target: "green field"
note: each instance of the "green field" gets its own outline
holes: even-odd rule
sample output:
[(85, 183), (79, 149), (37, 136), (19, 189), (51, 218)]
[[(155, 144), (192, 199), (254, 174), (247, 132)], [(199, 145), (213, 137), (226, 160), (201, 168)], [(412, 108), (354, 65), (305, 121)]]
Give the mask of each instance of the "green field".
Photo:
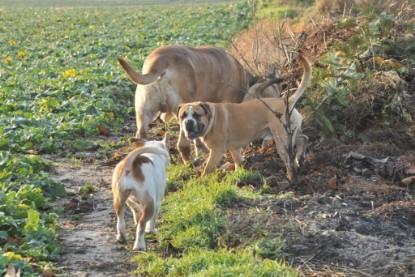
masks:
[(1, 96), (2, 102), (0, 121), (5, 128), (1, 131), (0, 149), (22, 152), (35, 150), (43, 153), (58, 152), (64, 149), (66, 153), (70, 152), (74, 141), (78, 151), (79, 145), (76, 139), (82, 139), (86, 148), (95, 146), (87, 143), (84, 138), (97, 133), (96, 125), (107, 124), (116, 132), (121, 128), (127, 114), (131, 111), (132, 87), (116, 61), (117, 56), (126, 58), (137, 67), (141, 67), (144, 59), (150, 52), (161, 45), (174, 44), (183, 44), (193, 46), (205, 44), (212, 44), (225, 47), (234, 33), (248, 23), (249, 9), (247, 5), (238, 4), (175, 8), (169, 7), (155, 9), (142, 7), (101, 9), (50, 9), (28, 10), (24, 9), (1, 11), (0, 37), (1, 53)]
[[(26, 272), (25, 276), (36, 275), (44, 269), (51, 266), (50, 261), (59, 251), (57, 240), (58, 217), (62, 210), (51, 208), (50, 203), (54, 197), (65, 195), (63, 187), (50, 179), (47, 172), (52, 166), (37, 155), (51, 153), (71, 157), (81, 152), (105, 147), (105, 142), (97, 139), (99, 124), (104, 124), (116, 135), (120, 133), (128, 118), (133, 116), (133, 86), (117, 63), (116, 57), (124, 57), (139, 69), (148, 54), (159, 46), (170, 44), (183, 44), (191, 46), (210, 44), (225, 47), (236, 32), (249, 24), (253, 8), (248, 2), (242, 2), (212, 5), (167, 5), (162, 7), (142, 6), (128, 6), (134, 1), (119, 1), (119, 6), (108, 8), (102, 6), (111, 5), (116, 1), (69, 1), (74, 5), (101, 6), (87, 9), (81, 7), (57, 8), (52, 6), (65, 6), (68, 1), (0, 1), (0, 121), (0, 274), (4, 273), (9, 261)], [(40, 8), (34, 9), (14, 8), (20, 6), (35, 6)], [(135, 1), (134, 5), (147, 3), (150, 1)], [(182, 0), (173, 3), (188, 3)], [(162, 0), (156, 4), (166, 4)]]
[(156, 1), (146, 0), (89, 0), (85, 1), (81, 0), (19, 0), (15, 1), (11, 0), (0, 0), (0, 7), (6, 8), (13, 7), (11, 8), (20, 7), (109, 7), (132, 6), (139, 6), (148, 5), (152, 6), (163, 5), (193, 5), (204, 4), (227, 3), (234, 2), (236, 1), (216, 0), (207, 1), (205, 0), (158, 0)]

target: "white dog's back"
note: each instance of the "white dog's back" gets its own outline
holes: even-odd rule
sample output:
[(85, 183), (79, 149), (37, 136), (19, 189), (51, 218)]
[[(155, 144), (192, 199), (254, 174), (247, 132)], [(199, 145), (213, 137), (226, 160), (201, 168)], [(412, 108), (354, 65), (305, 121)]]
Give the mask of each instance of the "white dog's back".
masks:
[[(127, 156), (125, 166), (118, 180), (118, 186), (121, 191), (131, 191), (130, 197), (139, 197), (136, 202), (143, 202), (142, 198), (148, 193), (156, 202), (160, 201), (164, 194), (166, 175), (166, 168), (169, 158), (167, 150), (160, 148), (156, 148), (157, 144), (150, 146), (146, 146), (134, 150)], [(117, 166), (114, 172), (114, 176), (118, 172), (123, 165), (121, 163)]]

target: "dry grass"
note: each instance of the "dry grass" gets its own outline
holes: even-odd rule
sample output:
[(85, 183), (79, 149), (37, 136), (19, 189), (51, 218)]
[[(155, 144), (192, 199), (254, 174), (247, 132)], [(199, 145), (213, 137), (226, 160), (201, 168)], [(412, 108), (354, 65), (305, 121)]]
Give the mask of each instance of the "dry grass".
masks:
[(249, 29), (234, 40), (230, 52), (236, 57), (256, 75), (267, 75), (272, 66), (280, 68), (283, 60), (284, 59), (283, 54), (280, 50), (276, 48), (274, 41), (274, 37), (276, 33), (280, 28), (279, 23), (267, 20), (263, 20), (256, 23)]
[(378, 13), (385, 12), (394, 15), (403, 20), (414, 20), (415, 18), (414, 11), (415, 5), (413, 1), (405, 0), (337, 0), (316, 0), (315, 7), (316, 13), (325, 16), (329, 15), (330, 16), (342, 14), (343, 15), (351, 15), (362, 11)]
[(304, 29), (304, 23), (293, 25), (288, 21), (284, 22), (269, 21), (265, 19), (257, 22), (246, 31), (234, 39), (230, 48), (229, 52), (234, 55), (237, 59), (253, 73), (259, 76), (268, 76), (270, 72), (275, 71), (278, 76), (284, 76), (287, 68), (291, 63), (302, 42), (301, 32), (295, 30)]

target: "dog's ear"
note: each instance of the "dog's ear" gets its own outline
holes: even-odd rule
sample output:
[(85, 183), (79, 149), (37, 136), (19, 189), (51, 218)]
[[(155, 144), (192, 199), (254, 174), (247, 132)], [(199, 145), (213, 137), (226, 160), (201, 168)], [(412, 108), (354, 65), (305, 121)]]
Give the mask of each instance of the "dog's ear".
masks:
[(200, 106), (205, 112), (205, 113), (209, 118), (212, 117), (212, 112), (210, 107), (209, 104), (202, 102), (201, 101)]
[(130, 138), (129, 142), (135, 146), (135, 147), (139, 148), (144, 146), (144, 145), (147, 141), (146, 139), (138, 138)]
[(183, 103), (179, 105), (176, 113), (178, 120), (179, 118), (179, 112), (181, 108), (186, 104)]

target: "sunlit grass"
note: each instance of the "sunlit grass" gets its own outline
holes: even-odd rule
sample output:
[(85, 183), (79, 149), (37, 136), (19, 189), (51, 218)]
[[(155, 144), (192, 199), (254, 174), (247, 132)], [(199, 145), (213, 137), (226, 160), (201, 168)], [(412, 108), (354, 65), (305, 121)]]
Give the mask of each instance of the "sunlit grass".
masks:
[(199, 249), (197, 250), (191, 250), (187, 252), (180, 258), (171, 257), (163, 258), (151, 253), (136, 256), (134, 260), (140, 266), (134, 273), (138, 275), (142, 274), (152, 276), (213, 276), (211, 277), (221, 276), (300, 276), (294, 270), (282, 262), (265, 259), (258, 259), (250, 253), (242, 251), (235, 251), (223, 249), (216, 251)]
[[(218, 172), (201, 177), (188, 165), (171, 165), (168, 170), (169, 179), (168, 183), (170, 188), (174, 184), (174, 190), (169, 190), (162, 203), (162, 208), (157, 237), (158, 244), (154, 250), (155, 253), (169, 249), (172, 253), (172, 257), (164, 258), (152, 253), (137, 256), (135, 260), (139, 267), (136, 274), (147, 274), (154, 276), (237, 276), (241, 274), (245, 276), (296, 276), (295, 271), (285, 264), (282, 260), (285, 256), (285, 243), (278, 237), (268, 238), (266, 227), (258, 221), (258, 224), (241, 226), (228, 225), (239, 222), (227, 222), (228, 215), (246, 201), (253, 201), (264, 198), (260, 191), (250, 188), (239, 188), (237, 184), (247, 184), (251, 182), (263, 182), (263, 177), (258, 172), (249, 170), (241, 170), (234, 172), (228, 172), (224, 177)], [(246, 218), (258, 216), (257, 211), (246, 209)], [(238, 228), (242, 233), (235, 232)], [(253, 235), (255, 229), (257, 234)]]

